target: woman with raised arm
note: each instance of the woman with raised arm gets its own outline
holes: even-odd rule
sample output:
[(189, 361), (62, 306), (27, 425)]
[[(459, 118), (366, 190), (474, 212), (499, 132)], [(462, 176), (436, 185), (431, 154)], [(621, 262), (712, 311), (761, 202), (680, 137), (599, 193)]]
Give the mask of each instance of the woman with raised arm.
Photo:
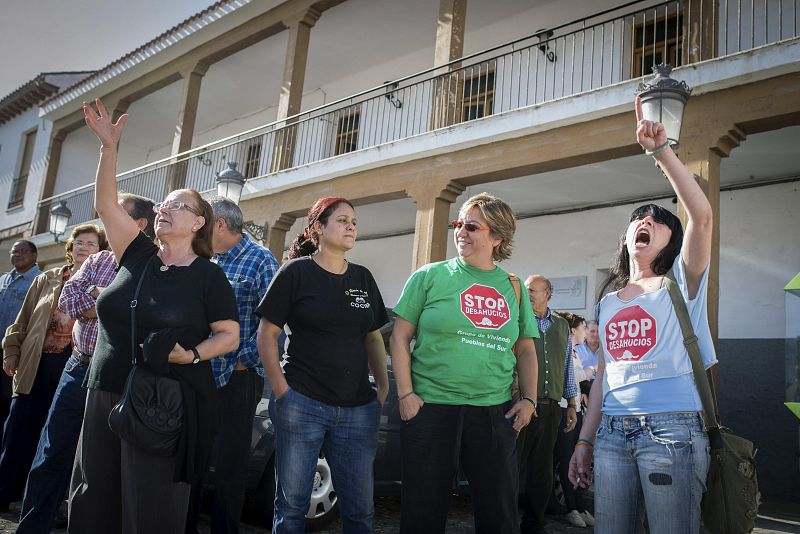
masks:
[(642, 148), (655, 159), (672, 186), (687, 215), (685, 234), (679, 219), (664, 208), (650, 203), (633, 211), (610, 271), (616, 291), (605, 296), (599, 304), (599, 330), (603, 357), (598, 360), (597, 378), (592, 386), (588, 410), (570, 465), (569, 477), (574, 486), (587, 487), (591, 479), (591, 466), (594, 458), (595, 507), (596, 533), (620, 534), (642, 532), (642, 511), (646, 510), (650, 533), (699, 533), (700, 505), (709, 464), (708, 439), (701, 414), (702, 408), (683, 337), (664, 279), (671, 270), (685, 300), (706, 368), (717, 363), (706, 312), (712, 233), (712, 209), (694, 178), (669, 146), (663, 124), (643, 120), (640, 99), (636, 99), (637, 139)]
[[(155, 229), (158, 245), (145, 235), (118, 202), (116, 182), (117, 147), (128, 114), (113, 122), (99, 99), (96, 112), (87, 102), (83, 107), (86, 123), (102, 143), (95, 187), (95, 207), (105, 227), (109, 243), (120, 267), (116, 278), (97, 298), (98, 338), (86, 380), (89, 391), (70, 489), (69, 531), (85, 533), (175, 533), (184, 531), (191, 482), (206, 468), (213, 432), (216, 392), (209, 360), (238, 348), (239, 326), (233, 291), (222, 270), (208, 260), (212, 256), (211, 237), (214, 221), (211, 207), (194, 189), (173, 190), (156, 208)], [(120, 399), (131, 365), (131, 302), (141, 277), (142, 282), (136, 310), (136, 345), (156, 346), (162, 361), (153, 363), (153, 371), (180, 379), (186, 414), (176, 455), (167, 458), (148, 454), (110, 431), (108, 423), (109, 412)], [(137, 365), (149, 365), (138, 350)], [(175, 340), (159, 350), (158, 341)]]

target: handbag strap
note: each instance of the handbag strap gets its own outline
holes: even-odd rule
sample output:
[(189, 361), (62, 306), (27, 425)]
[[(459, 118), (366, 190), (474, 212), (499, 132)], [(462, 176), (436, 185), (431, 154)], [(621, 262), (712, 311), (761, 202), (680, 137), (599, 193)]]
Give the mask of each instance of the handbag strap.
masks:
[(709, 430), (716, 431), (720, 429), (715, 389), (712, 380), (705, 371), (698, 343), (689, 315), (686, 303), (675, 279), (674, 273), (671, 268), (664, 278), (664, 282), (666, 286), (682, 332), (684, 344), (686, 348), (692, 365), (694, 377), (706, 417), (706, 425)]
[(138, 305), (138, 297), (149, 265), (155, 256), (157, 254), (153, 254), (146, 262), (140, 275), (134, 295), (130, 303), (131, 319), (131, 348), (132, 366), (137, 364), (136, 356), (137, 352), (136, 345), (136, 309)]

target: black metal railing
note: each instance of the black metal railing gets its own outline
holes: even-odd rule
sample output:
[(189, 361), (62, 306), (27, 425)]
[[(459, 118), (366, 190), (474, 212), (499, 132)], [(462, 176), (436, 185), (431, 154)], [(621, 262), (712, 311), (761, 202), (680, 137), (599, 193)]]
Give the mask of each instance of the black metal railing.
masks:
[[(215, 188), (216, 173), (226, 168), (228, 162), (237, 162), (239, 170), (249, 178), (263, 176), (446, 127), (592, 90), (649, 74), (651, 66), (665, 61), (677, 67), (798, 37), (798, 0), (639, 0), (488, 49), (293, 116), (118, 175), (118, 189), (159, 199), (170, 189), (188, 186), (204, 192)], [(40, 201), (40, 214), (45, 214), (52, 204), (65, 199), (73, 213), (72, 224), (92, 218), (91, 199), (93, 184)]]

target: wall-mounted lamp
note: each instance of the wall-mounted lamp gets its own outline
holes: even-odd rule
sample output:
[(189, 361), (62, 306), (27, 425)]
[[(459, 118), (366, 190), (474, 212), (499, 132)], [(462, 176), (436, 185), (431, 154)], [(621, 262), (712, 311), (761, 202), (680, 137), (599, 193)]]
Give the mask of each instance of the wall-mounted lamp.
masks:
[(540, 30), (536, 32), (536, 36), (540, 43), (538, 47), (540, 51), (544, 54), (548, 61), (555, 62), (557, 58), (555, 51), (551, 50), (549, 40), (553, 37), (554, 33), (552, 30)]
[(388, 81), (384, 82), (386, 86), (386, 92), (385, 96), (394, 107), (398, 109), (402, 107), (403, 103), (394, 95), (394, 91), (398, 89), (400, 83)]
[(685, 105), (691, 93), (692, 89), (683, 81), (678, 82), (669, 76), (673, 66), (663, 63), (652, 67), (655, 76), (649, 83), (641, 81), (637, 89), (637, 93), (641, 99), (643, 118), (648, 121), (659, 122), (664, 126), (669, 144), (674, 147), (678, 147)]
[(49, 232), (53, 235), (55, 243), (59, 243), (59, 237), (65, 233), (67, 228), (68, 222), (72, 215), (72, 213), (68, 208), (65, 200), (61, 200), (57, 205), (52, 206), (49, 212)]

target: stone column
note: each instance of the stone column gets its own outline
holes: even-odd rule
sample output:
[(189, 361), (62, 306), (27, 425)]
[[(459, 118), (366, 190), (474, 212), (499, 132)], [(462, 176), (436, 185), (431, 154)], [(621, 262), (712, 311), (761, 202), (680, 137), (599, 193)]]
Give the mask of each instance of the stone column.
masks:
[[(683, 138), (677, 154), (695, 178), (710, 202), (713, 213), (713, 225), (711, 258), (709, 270), (708, 295), (708, 316), (711, 333), (715, 343), (718, 338), (719, 296), (720, 225), (720, 174), (721, 158), (729, 156), (731, 151), (745, 139), (745, 133), (734, 126), (722, 136), (707, 133)], [(683, 205), (678, 203), (678, 212), (685, 229), (687, 218)]]
[[(321, 15), (321, 11), (311, 8), (304, 12), (284, 21), (289, 31), (289, 35), (283, 72), (283, 78), (279, 98), (277, 116), (279, 121), (300, 113), (309, 46), (311, 30)], [(297, 121), (289, 121), (284, 123), (284, 127), (276, 132), (271, 167), (271, 172), (275, 172), (292, 166), (296, 139), (296, 127), (291, 124)]]
[[(201, 61), (180, 73), (183, 80), (182, 92), (172, 143), (171, 155), (175, 156), (191, 149), (197, 115), (202, 78), (206, 73), (209, 66)], [(185, 187), (187, 167), (187, 162), (172, 163), (167, 173), (167, 180), (165, 186), (165, 195), (173, 190)]]
[(413, 199), (417, 206), (415, 225), (415, 232), (412, 263), (412, 271), (426, 264), (446, 259), (447, 247), (449, 234), (448, 229), (450, 206), (465, 189), (460, 183), (450, 181), (443, 185), (439, 183), (414, 184), (406, 190), (408, 195)]
[[(437, 23), (436, 44), (434, 59), (434, 66), (443, 65), (455, 60), (463, 56), (464, 32), (465, 25), (467, 0), (440, 0), (440, 5)], [(459, 93), (459, 75), (447, 73), (459, 68), (460, 62), (436, 71), (439, 76), (433, 80), (433, 104), (431, 120), (431, 130), (460, 122), (458, 99)]]
[(282, 263), (282, 258), (284, 250), (286, 246), (286, 237), (287, 233), (295, 222), (296, 218), (290, 215), (282, 214), (269, 223), (268, 236), (268, 241), (267, 246), (278, 261)]

